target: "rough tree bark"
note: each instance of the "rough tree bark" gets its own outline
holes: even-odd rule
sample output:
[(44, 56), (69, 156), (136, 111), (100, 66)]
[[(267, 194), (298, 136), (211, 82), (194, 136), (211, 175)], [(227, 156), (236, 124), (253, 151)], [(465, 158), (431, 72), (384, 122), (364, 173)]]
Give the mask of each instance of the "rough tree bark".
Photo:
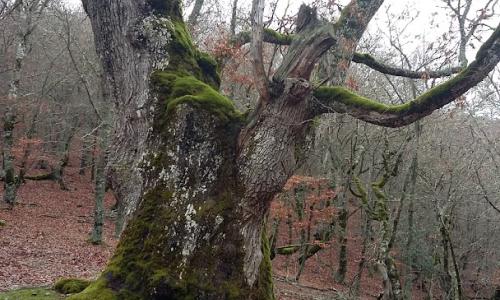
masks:
[[(295, 36), (285, 40), (291, 43), (282, 65), (267, 86), (257, 110), (248, 118), (235, 111), (231, 101), (218, 93), (219, 81), (216, 61), (194, 48), (182, 18), (180, 0), (83, 0), (84, 6), (91, 20), (103, 66), (107, 100), (114, 103), (118, 116), (111, 165), (114, 187), (123, 202), (139, 205), (123, 234), (114, 256), (98, 280), (81, 293), (69, 299), (274, 299), (267, 238), (263, 229), (271, 200), (298, 167), (306, 147), (305, 136), (313, 117), (324, 112), (323, 107), (339, 108), (331, 103), (342, 103), (343, 112), (370, 111), (372, 107), (359, 107), (358, 101), (338, 102), (336, 94), (325, 88), (316, 93), (308, 80), (319, 57), (329, 49), (341, 54), (331, 67), (337, 73), (335, 84), (342, 85), (356, 46), (368, 23), (383, 1), (354, 0), (345, 7), (337, 24), (326, 23), (317, 19), (315, 10), (303, 5), (300, 9)], [(498, 47), (499, 41), (495, 37), (488, 47)], [(441, 101), (436, 95), (430, 101)], [(320, 98), (321, 106), (313, 94)]]

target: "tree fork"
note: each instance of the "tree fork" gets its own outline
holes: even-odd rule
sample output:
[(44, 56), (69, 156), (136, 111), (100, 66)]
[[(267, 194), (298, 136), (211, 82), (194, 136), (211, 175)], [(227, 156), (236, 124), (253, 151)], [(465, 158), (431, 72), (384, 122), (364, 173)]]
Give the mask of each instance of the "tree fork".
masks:
[[(149, 128), (137, 168), (143, 179), (140, 204), (124, 232), (115, 254), (98, 280), (73, 299), (274, 299), (268, 241), (263, 230), (270, 200), (288, 178), (290, 171), (278, 180), (278, 187), (273, 181), (272, 188), (252, 185), (254, 160), (259, 150), (255, 145), (255, 132), (268, 129), (257, 126), (247, 132), (253, 138), (238, 146), (238, 136), (245, 123), (230, 100), (217, 93), (219, 82), (216, 63), (193, 46), (182, 20), (178, 1), (150, 1), (145, 4), (151, 9), (151, 16), (143, 16), (149, 23), (145, 27), (155, 30), (141, 34), (148, 39), (160, 34), (168, 37), (162, 49), (168, 56), (168, 64), (152, 58), (148, 90), (150, 94), (143, 107), (144, 120)], [(269, 161), (274, 154), (273, 149), (265, 155)], [(90, 1), (86, 1), (86, 10), (91, 11)], [(103, 16), (109, 17), (100, 6)]]

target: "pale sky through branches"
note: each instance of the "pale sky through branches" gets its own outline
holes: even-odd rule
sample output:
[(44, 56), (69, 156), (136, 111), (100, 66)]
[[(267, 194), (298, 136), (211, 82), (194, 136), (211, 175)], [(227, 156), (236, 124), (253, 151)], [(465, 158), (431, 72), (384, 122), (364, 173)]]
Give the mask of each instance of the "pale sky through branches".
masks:
[[(449, 9), (445, 9), (446, 4), (440, 0), (386, 0), (375, 16), (368, 30), (368, 34), (379, 32), (387, 32), (388, 15), (393, 14), (391, 21), (397, 22), (393, 18), (401, 16), (405, 10), (409, 12), (409, 15), (416, 18), (404, 31), (404, 35), (400, 37), (403, 42), (405, 50), (411, 52), (417, 47), (422, 45), (422, 36), (427, 43), (431, 42), (440, 36), (449, 31), (450, 25)], [(277, 15), (282, 14), (289, 2), (288, 14), (295, 15), (301, 3), (312, 4), (314, 0), (282, 0), (278, 2)], [(469, 15), (473, 16), (478, 10), (484, 6), (487, 0), (474, 0)], [(61, 0), (73, 8), (81, 7), (81, 0)], [(500, 21), (500, 17), (498, 15), (486, 21), (491, 27), (496, 27)], [(240, 0), (239, 5), (245, 10), (249, 10), (251, 4), (251, 0)], [(470, 46), (467, 52), (470, 59), (473, 58), (477, 49), (473, 49)], [(226, 3), (223, 7), (231, 7), (232, 0), (218, 0), (219, 2)], [(338, 0), (334, 2), (345, 5), (350, 0)], [(437, 26), (430, 26), (430, 23), (433, 18), (434, 24), (441, 23)], [(472, 41), (476, 47), (482, 43), (477, 41)], [(500, 6), (495, 8), (497, 15), (500, 11)], [(398, 25), (406, 23), (402, 20)], [(387, 40), (382, 42), (389, 45)], [(274, 2), (270, 0), (266, 4)], [(455, 26), (457, 20), (453, 20)], [(229, 10), (221, 13), (231, 12)], [(269, 12), (269, 6), (266, 11)], [(418, 34), (419, 38), (415, 38)]]

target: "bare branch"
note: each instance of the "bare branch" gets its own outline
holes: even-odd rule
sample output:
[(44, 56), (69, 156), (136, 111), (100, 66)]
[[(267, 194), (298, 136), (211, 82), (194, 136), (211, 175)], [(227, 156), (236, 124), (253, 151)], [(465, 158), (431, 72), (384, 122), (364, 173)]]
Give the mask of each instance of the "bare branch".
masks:
[(374, 57), (369, 54), (354, 53), (352, 61), (354, 62), (363, 64), (381, 73), (396, 76), (417, 79), (439, 78), (452, 75), (458, 73), (463, 69), (460, 67), (454, 67), (446, 69), (435, 71), (414, 71), (412, 70), (394, 67), (377, 61)]
[(484, 199), (486, 200), (491, 207), (499, 213), (500, 213), (500, 209), (496, 206), (493, 203), (489, 197), (486, 189), (481, 180), (478, 170), (476, 168), (475, 172), (478, 182), (478, 183), (482, 190)]
[(269, 85), (266, 73), (264, 68), (263, 53), (263, 17), (265, 4), (265, 0), (252, 0), (252, 12), (251, 16), (252, 28), (252, 38), (250, 51), (252, 58), (252, 63), (254, 71), (254, 75), (255, 85), (261, 97), (261, 101), (265, 103), (269, 101)]
[(230, 27), (231, 39), (233, 39), (235, 37), (236, 33), (236, 22), (237, 14), (238, 0), (233, 0), (232, 10), (232, 14), (231, 18)]

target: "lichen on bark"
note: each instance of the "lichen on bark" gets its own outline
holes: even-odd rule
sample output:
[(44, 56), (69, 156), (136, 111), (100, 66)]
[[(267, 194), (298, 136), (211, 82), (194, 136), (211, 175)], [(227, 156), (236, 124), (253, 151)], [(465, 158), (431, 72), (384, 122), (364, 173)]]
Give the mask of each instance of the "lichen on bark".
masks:
[(69, 299), (89, 299), (101, 293), (113, 295), (110, 299), (273, 299), (272, 282), (268, 253), (270, 248), (264, 243), (262, 247), (266, 257), (261, 264), (259, 280), (254, 286), (248, 286), (243, 274), (243, 241), (239, 230), (242, 213), (238, 205), (242, 190), (236, 175), (236, 139), (242, 121), (238, 118), (222, 117), (212, 110), (207, 110), (188, 102), (175, 106), (169, 114), (169, 120), (164, 124), (159, 113), (150, 140), (150, 151), (144, 158), (145, 193), (141, 204), (126, 230), (110, 263), (99, 279), (82, 293)]
[[(150, 76), (149, 85), (151, 94), (148, 106), (152, 120), (140, 168), (144, 180), (142, 201), (123, 234), (114, 256), (100, 278), (81, 293), (70, 298), (74, 300), (103, 299), (274, 299), (268, 246), (262, 245), (264, 258), (260, 264), (259, 279), (250, 286), (244, 274), (244, 238), (240, 231), (243, 213), (240, 203), (245, 191), (238, 177), (237, 151), (237, 141), (240, 130), (244, 125), (243, 117), (236, 111), (232, 102), (218, 92), (220, 81), (215, 61), (195, 48), (181, 18), (171, 17), (160, 27), (168, 29), (170, 39), (166, 47), (169, 57), (168, 65), (154, 71)], [(152, 3), (156, 9), (173, 9), (158, 2)]]

